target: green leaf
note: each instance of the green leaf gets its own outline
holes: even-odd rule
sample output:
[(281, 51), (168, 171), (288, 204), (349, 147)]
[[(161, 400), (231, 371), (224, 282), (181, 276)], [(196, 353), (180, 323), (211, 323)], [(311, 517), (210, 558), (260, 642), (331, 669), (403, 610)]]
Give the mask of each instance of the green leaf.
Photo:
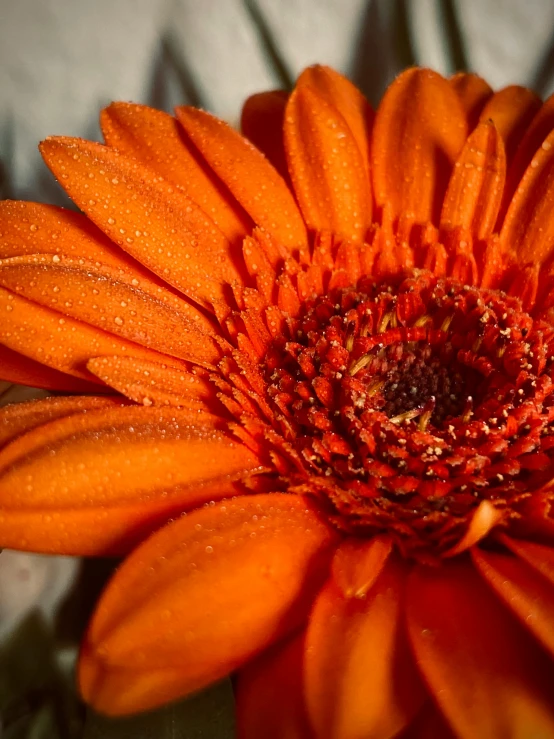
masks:
[(230, 680), (226, 680), (186, 700), (171, 704), (159, 710), (131, 717), (112, 719), (107, 718), (90, 711), (87, 718), (83, 739), (233, 739), (235, 735), (234, 720), (234, 699)]

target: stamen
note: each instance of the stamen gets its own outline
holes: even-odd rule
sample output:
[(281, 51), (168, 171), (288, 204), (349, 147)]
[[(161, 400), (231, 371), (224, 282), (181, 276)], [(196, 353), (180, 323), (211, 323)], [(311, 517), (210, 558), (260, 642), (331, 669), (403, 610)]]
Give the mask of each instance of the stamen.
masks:
[(274, 340), (263, 363), (269, 401), (275, 408), (276, 423), (281, 425), (283, 444), (273, 441), (282, 460), (290, 459), (290, 471), (282, 486), (319, 497), (336, 527), (358, 534), (385, 532), (396, 535), (404, 551), (429, 551), (453, 546), (461, 524), (486, 499), (516, 518), (521, 499), (552, 477), (554, 446), (554, 364), (548, 360), (554, 350), (554, 328), (536, 322), (522, 310), (518, 301), (499, 292), (464, 286), (451, 279), (443, 280), (419, 272), (403, 282), (378, 285), (367, 280), (350, 289), (334, 290), (328, 295), (307, 302), (299, 318), (288, 320), (288, 334)]

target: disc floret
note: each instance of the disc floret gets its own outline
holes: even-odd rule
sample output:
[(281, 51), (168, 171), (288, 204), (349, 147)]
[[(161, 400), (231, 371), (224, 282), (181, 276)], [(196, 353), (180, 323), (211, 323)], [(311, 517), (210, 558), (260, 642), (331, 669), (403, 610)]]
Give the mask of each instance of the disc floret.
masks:
[(383, 284), (363, 280), (354, 288), (336, 290), (307, 302), (298, 318), (288, 320), (288, 334), (273, 342), (264, 362), (268, 389), (283, 436), (283, 448), (293, 448), (304, 469), (290, 474), (292, 489), (317, 496), (330, 508), (329, 516), (339, 528), (355, 534), (393, 533), (403, 548), (445, 551), (459, 540), (480, 503), (487, 500), (503, 513), (507, 523), (518, 516), (518, 505), (551, 475), (552, 423), (554, 419), (552, 368), (549, 358), (554, 334), (551, 328), (523, 311), (519, 301), (499, 291), (476, 288), (421, 272), (405, 279)]

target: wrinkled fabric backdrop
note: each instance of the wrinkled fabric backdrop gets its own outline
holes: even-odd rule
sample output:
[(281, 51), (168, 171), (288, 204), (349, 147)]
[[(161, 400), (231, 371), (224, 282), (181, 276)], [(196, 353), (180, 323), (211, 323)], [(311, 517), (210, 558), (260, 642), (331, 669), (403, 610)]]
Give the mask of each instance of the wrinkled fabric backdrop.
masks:
[[(0, 0), (0, 196), (70, 205), (38, 156), (37, 143), (51, 133), (99, 139), (98, 111), (112, 100), (130, 100), (170, 111), (174, 105), (186, 103), (203, 107), (236, 124), (244, 98), (265, 89), (287, 87), (304, 67), (315, 62), (327, 64), (350, 76), (375, 105), (390, 80), (405, 66), (415, 63), (429, 66), (446, 75), (462, 67), (483, 75), (495, 89), (510, 84), (527, 85), (545, 97), (554, 91), (554, 0), (283, 0), (16, 0)], [(4, 551), (0, 556), (0, 642), (28, 610), (38, 605), (48, 618), (73, 580), (78, 564), (71, 558), (38, 556)], [(0, 404), (41, 395), (40, 391), (22, 390), (0, 383)]]

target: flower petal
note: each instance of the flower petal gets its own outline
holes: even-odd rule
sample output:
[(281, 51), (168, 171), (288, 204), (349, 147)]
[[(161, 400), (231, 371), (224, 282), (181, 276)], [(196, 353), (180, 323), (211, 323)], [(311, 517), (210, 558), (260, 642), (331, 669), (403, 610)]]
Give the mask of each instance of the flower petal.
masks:
[(394, 739), (456, 739), (455, 735), (434, 703), (429, 700), (418, 714), (413, 722)]
[(377, 536), (370, 539), (360, 539), (349, 537), (339, 545), (333, 559), (332, 568), (333, 579), (346, 598), (363, 598), (372, 586), (382, 570), (391, 552), (392, 542), (389, 537)]
[(541, 101), (538, 95), (524, 87), (513, 85), (498, 91), (488, 100), (480, 115), (480, 121), (492, 120), (504, 141), (507, 159), (509, 163), (522, 137), (533, 118), (541, 106)]
[(545, 140), (533, 158), (525, 173), (508, 209), (500, 234), (500, 238), (506, 250), (511, 251), (523, 266), (529, 263), (542, 264), (550, 257), (554, 244), (554, 131)]
[(214, 334), (213, 324), (195, 307), (170, 292), (104, 265), (55, 255), (36, 255), (0, 260), (0, 285), (34, 302), (133, 342), (176, 357), (208, 365), (216, 363), (221, 356), (218, 344), (209, 334)]
[(210, 166), (226, 185), (257, 225), (262, 227), (287, 248), (303, 248), (306, 243), (306, 234), (303, 221), (292, 196), (281, 176), (257, 149), (226, 123), (203, 111), (188, 107), (178, 107), (176, 111), (176, 116), (188, 135)]
[(314, 232), (331, 231), (340, 236), (357, 241), (363, 240), (371, 220), (371, 194), (367, 168), (353, 133), (342, 114), (321, 97), (307, 84), (299, 84), (291, 95), (287, 104), (284, 127), (284, 138), (289, 170), (297, 198), (307, 225)]
[(311, 89), (321, 98), (343, 116), (351, 131), (361, 153), (364, 167), (369, 171), (369, 145), (373, 123), (374, 113), (368, 101), (358, 88), (345, 77), (329, 67), (320, 65), (313, 65), (304, 70), (297, 81), (297, 87), (307, 86)]
[(459, 99), (466, 114), (468, 125), (470, 131), (477, 125), (480, 114), (487, 101), (492, 96), (493, 91), (489, 84), (482, 78), (476, 74), (472, 73), (459, 72), (450, 77), (448, 81), (451, 86), (455, 91)]
[(165, 365), (125, 356), (115, 356), (90, 359), (86, 368), (108, 385), (132, 400), (145, 405), (168, 405), (178, 407), (195, 408), (199, 410), (208, 410), (216, 403), (216, 388), (203, 375), (171, 368)]
[(478, 570), (510, 609), (516, 614), (524, 626), (532, 632), (554, 656), (554, 633), (552, 627), (554, 620), (554, 586), (518, 557), (494, 552), (488, 552), (475, 547), (471, 552), (473, 560)]
[(121, 353), (153, 361), (162, 359), (172, 366), (182, 366), (179, 360), (167, 357), (128, 341), (109, 334), (104, 331), (33, 303), (0, 287), (0, 311), (2, 318), (0, 325), (0, 341), (6, 346), (36, 361), (63, 372), (93, 382), (98, 382), (94, 376), (86, 370), (86, 363), (90, 357), (117, 354)]
[(286, 105), (288, 98), (288, 92), (281, 90), (274, 90), (253, 95), (246, 100), (243, 107), (241, 117), (241, 130), (244, 136), (258, 149), (263, 153), (287, 183), (289, 178), (283, 140), (283, 125)]
[(48, 367), (13, 350), (4, 345), (0, 344), (0, 378), (12, 383), (51, 390), (57, 390), (67, 392), (102, 392), (95, 383), (80, 380), (72, 376)]
[(501, 215), (505, 214), (526, 170), (530, 164), (535, 154), (539, 149), (544, 141), (554, 128), (554, 95), (552, 95), (542, 105), (528, 126), (518, 145), (508, 171), (504, 197), (504, 202)]
[(489, 500), (482, 500), (473, 512), (467, 529), (465, 533), (453, 547), (442, 553), (442, 557), (450, 557), (455, 556), (472, 547), (487, 536), (505, 517), (505, 511), (495, 506)]
[(113, 243), (84, 215), (54, 206), (29, 202), (5, 200), (0, 202), (0, 258), (6, 258), (40, 253), (53, 254), (64, 254), (71, 257), (99, 261), (110, 266), (134, 273), (140, 266), (125, 253), (114, 247)]
[(218, 429), (217, 419), (197, 411), (132, 406), (123, 408), (98, 410), (63, 418), (43, 426), (15, 440), (0, 452), (0, 546), (63, 553), (101, 553), (125, 550), (171, 515), (211, 499), (233, 494), (232, 482), (263, 471), (259, 461), (249, 450)]
[(150, 167), (169, 182), (180, 187), (211, 218), (232, 244), (243, 239), (251, 230), (252, 224), (233, 197), (215, 179), (184, 142), (181, 128), (176, 120), (168, 114), (143, 105), (117, 102), (104, 109), (101, 114), (101, 126), (104, 139), (108, 145)]
[(408, 724), (423, 703), (425, 693), (401, 630), (401, 602), (405, 571), (398, 563), (389, 560), (371, 590), (363, 598), (346, 598), (332, 579), (323, 589), (314, 606), (307, 633), (305, 663), (306, 698), (311, 721), (318, 739), (358, 739), (370, 736), (375, 739), (391, 737)]
[(539, 572), (554, 585), (554, 548), (533, 542), (506, 536), (499, 536), (501, 542), (513, 552)]
[(164, 280), (208, 307), (221, 296), (221, 283), (241, 280), (241, 276), (235, 266), (233, 249), (223, 234), (203, 211), (187, 196), (153, 174), (151, 169), (102, 145), (78, 139), (55, 137), (41, 143), (41, 152), (47, 164), (72, 199), (109, 238)]
[(441, 214), (441, 229), (450, 230), (459, 226), (467, 230), (478, 239), (485, 239), (492, 233), (501, 203), (505, 179), (506, 165), (503, 141), (492, 122), (480, 123), (468, 138), (456, 162), (447, 190)]
[(435, 700), (460, 739), (483, 737), (494, 739), (527, 739), (532, 736), (549, 737), (554, 735), (554, 693), (552, 685), (552, 663), (534, 641), (490, 591), (466, 557), (459, 557), (440, 567), (415, 566), (408, 581), (407, 600), (408, 629), (417, 661)]
[(375, 199), (380, 208), (390, 203), (394, 217), (411, 214), (417, 223), (438, 222), (443, 198), (454, 163), (465, 142), (467, 131), (466, 117), (456, 93), (445, 79), (430, 70), (410, 69), (400, 75), (387, 90), (376, 113), (371, 151), (371, 161)]
[[(242, 496), (198, 511), (169, 525), (149, 539), (126, 560), (102, 597), (85, 641), (80, 664), (80, 687), (85, 699), (106, 714), (122, 714), (149, 708), (199, 689), (231, 672), (265, 647), (300, 624), (329, 563), (329, 547), (336, 537), (302, 497), (284, 494)], [(152, 685), (151, 672), (161, 677)], [(126, 672), (126, 683), (119, 678)]]
[(56, 419), (87, 411), (107, 407), (122, 406), (122, 400), (111, 397), (79, 396), (73, 397), (49, 397), (44, 399), (10, 404), (0, 409), (0, 446), (4, 446), (17, 437), (37, 427)]
[(306, 712), (303, 695), (303, 679), (304, 632), (284, 644), (279, 644), (262, 654), (259, 658), (243, 667), (237, 675), (235, 692), (237, 708), (237, 739), (312, 739), (313, 735)]

